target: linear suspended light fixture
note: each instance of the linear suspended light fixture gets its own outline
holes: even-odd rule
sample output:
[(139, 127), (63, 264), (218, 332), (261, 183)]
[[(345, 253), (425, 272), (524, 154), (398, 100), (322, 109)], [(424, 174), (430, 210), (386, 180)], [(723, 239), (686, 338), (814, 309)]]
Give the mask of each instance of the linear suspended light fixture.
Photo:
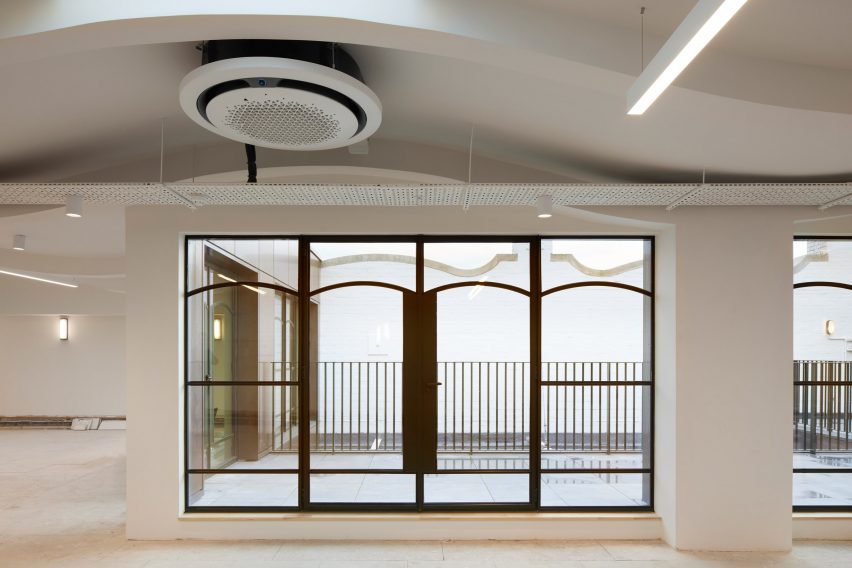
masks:
[(629, 89), (627, 97), (628, 115), (642, 115), (742, 7), (748, 0), (700, 0), (677, 28)]
[(73, 288), (77, 288), (79, 285), (62, 282), (52, 280), (33, 276), (19, 273), (2, 270), (0, 270), (0, 274), (28, 279), (51, 284)]
[[(243, 287), (253, 291), (263, 296), (266, 292), (258, 288), (247, 285), (243, 285)], [(217, 273), (217, 276), (222, 279), (231, 282), (237, 282), (237, 281), (220, 273)]]

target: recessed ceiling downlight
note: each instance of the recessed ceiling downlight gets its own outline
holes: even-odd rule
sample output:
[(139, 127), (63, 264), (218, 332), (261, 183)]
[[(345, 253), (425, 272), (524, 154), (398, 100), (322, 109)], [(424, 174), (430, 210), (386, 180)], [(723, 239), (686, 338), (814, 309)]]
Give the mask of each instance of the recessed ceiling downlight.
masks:
[[(350, 56), (336, 45), (318, 42), (262, 41), (257, 40), (233, 41), (214, 41), (205, 44), (205, 64), (189, 73), (180, 83), (180, 103), (185, 113), (199, 125), (226, 138), (257, 146), (287, 150), (321, 150), (347, 146), (365, 140), (377, 130), (381, 121), (381, 105), (375, 94), (361, 81), (359, 69)], [(255, 55), (259, 53), (269, 53), (274, 56)]]

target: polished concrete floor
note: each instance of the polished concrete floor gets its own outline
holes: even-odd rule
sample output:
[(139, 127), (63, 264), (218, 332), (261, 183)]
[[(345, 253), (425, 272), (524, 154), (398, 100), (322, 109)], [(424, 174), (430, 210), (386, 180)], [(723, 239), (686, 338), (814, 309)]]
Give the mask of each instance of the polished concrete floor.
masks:
[(125, 435), (124, 431), (0, 430), (0, 553), (1, 567), (82, 567), (103, 566), (161, 568), (284, 567), (314, 568), (318, 567), (437, 568), (483, 567), (646, 568), (650, 567), (793, 566), (835, 568), (852, 566), (852, 542), (797, 542), (792, 553), (681, 553), (659, 542), (540, 541), (483, 541), (353, 542), (349, 541), (275, 542), (265, 541), (231, 542), (132, 542), (124, 538)]

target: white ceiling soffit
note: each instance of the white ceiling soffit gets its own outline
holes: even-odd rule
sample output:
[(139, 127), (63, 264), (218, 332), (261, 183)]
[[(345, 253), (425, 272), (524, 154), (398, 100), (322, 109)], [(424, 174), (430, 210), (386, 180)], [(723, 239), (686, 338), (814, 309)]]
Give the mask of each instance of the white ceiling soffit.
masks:
[(852, 205), (852, 183), (812, 183), (790, 184), (757, 183), (725, 184), (521, 184), (517, 183), (447, 184), (396, 184), (374, 185), (336, 184), (216, 184), (189, 183), (167, 184), (144, 183), (0, 183), (0, 205), (18, 205), (63, 204), (68, 196), (80, 194), (89, 205), (181, 205), (193, 207), (209, 205), (405, 206), (533, 206), (539, 195), (551, 195), (556, 206), (662, 206), (670, 208), (688, 206), (815, 206), (823, 208), (839, 205)]

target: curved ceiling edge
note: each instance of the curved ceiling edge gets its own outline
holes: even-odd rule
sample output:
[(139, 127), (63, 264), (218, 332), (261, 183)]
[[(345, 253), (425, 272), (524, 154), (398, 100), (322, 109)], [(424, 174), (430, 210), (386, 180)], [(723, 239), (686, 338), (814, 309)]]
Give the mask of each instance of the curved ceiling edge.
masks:
[[(20, 2), (5, 8), (4, 23), (0, 29), (0, 65), (67, 53), (70, 46), (79, 51), (128, 45), (197, 41), (211, 37), (221, 38), (244, 37), (250, 28), (252, 37), (314, 40), (331, 37), (340, 42), (406, 50), (461, 59), (480, 64), (501, 66), (525, 74), (578, 86), (601, 85), (601, 90), (624, 94), (634, 78), (625, 30), (575, 18), (557, 17), (548, 9), (502, 3), (474, 0), (441, 4), (441, 9), (428, 10), (415, 3), (408, 9), (390, 0), (378, 0), (369, 4), (335, 1), (332, 5), (300, 0), (273, 7), (260, 0), (245, 0), (238, 8), (218, 9), (198, 0), (176, 1), (154, 7), (145, 4), (96, 0)], [(716, 52), (704, 53), (700, 63), (705, 73), (692, 72), (680, 82), (680, 86), (703, 93), (750, 102), (813, 111), (852, 113), (852, 101), (837, 95), (852, 89), (852, 77), (832, 69)], [(719, 81), (719, 73), (734, 73), (746, 81)], [(812, 85), (818, 82), (821, 88), (800, 90), (795, 85)], [(525, 21), (523, 29), (517, 26), (518, 21)]]

